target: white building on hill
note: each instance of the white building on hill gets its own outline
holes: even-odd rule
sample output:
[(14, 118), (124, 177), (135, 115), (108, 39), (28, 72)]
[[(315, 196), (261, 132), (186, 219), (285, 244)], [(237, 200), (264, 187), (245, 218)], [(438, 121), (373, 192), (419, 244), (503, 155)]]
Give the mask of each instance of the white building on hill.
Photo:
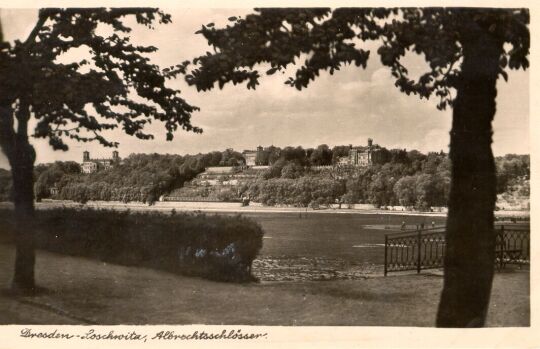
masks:
[(95, 172), (99, 170), (105, 170), (113, 167), (115, 163), (119, 163), (120, 159), (118, 151), (112, 151), (112, 158), (94, 159), (90, 158), (90, 153), (87, 151), (83, 151), (83, 161), (81, 165), (82, 172), (87, 174)]

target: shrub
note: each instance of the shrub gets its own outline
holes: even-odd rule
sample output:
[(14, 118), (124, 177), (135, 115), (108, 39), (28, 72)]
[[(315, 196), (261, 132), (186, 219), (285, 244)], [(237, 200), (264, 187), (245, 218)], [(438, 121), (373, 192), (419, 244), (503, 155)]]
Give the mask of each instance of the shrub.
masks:
[[(251, 265), (262, 246), (263, 230), (256, 222), (239, 216), (212, 216), (199, 213), (179, 213), (168, 215), (164, 213), (134, 212), (88, 209), (82, 210), (64, 209), (41, 210), (36, 212), (35, 227), (37, 235), (36, 244), (38, 248), (69, 255), (93, 258), (108, 262), (133, 266), (146, 266), (189, 275), (202, 276), (210, 279), (228, 281), (247, 281), (251, 279)], [(0, 233), (13, 232), (12, 210), (0, 210), (0, 226), (5, 227)]]

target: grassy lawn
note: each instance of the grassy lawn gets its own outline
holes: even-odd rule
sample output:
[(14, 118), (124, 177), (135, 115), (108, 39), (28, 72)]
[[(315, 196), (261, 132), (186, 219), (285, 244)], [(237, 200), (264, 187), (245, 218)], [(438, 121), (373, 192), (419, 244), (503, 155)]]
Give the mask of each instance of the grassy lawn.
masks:
[[(48, 291), (31, 299), (16, 299), (0, 295), (0, 324), (25, 323), (52, 324), (88, 323), (109, 324), (234, 324), (257, 325), (314, 325), (433, 326), (442, 280), (441, 276), (430, 275), (401, 275), (354, 280), (275, 282), (241, 284), (223, 283), (181, 276), (156, 270), (107, 264), (97, 261), (39, 251), (36, 266), (37, 283)], [(529, 270), (514, 270), (496, 274), (487, 326), (528, 326), (530, 321), (529, 300)], [(12, 245), (0, 244), (0, 285), (8, 286), (12, 271), (14, 252)]]

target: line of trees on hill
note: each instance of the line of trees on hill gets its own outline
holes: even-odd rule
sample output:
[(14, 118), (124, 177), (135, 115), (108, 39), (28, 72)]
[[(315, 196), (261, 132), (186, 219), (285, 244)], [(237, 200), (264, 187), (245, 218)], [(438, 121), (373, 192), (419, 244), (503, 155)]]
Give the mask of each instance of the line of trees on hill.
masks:
[[(38, 174), (35, 184), (35, 192), (38, 199), (51, 197), (50, 188), (55, 187), (59, 191), (55, 198), (83, 202), (90, 200), (119, 201), (129, 202), (134, 200), (152, 204), (162, 195), (182, 186), (185, 182), (190, 180), (210, 166), (237, 165), (242, 158), (240, 153), (228, 149), (222, 152), (215, 152), (193, 155), (132, 154), (123, 160), (120, 164), (109, 169), (88, 174), (82, 174), (79, 165), (73, 162), (57, 162), (47, 165), (42, 165), (45, 169)], [(38, 166), (36, 172), (42, 169)]]
[[(450, 189), (450, 160), (444, 152), (423, 154), (415, 150), (407, 151), (398, 149), (390, 150), (379, 148), (378, 155), (374, 160), (372, 166), (352, 169), (343, 173), (339, 170), (315, 171), (302, 165), (306, 158), (279, 157), (261, 177), (253, 182), (244, 184), (241, 189), (242, 195), (248, 195), (252, 200), (269, 205), (292, 205), (296, 206), (327, 205), (337, 202), (348, 204), (367, 203), (377, 206), (393, 206), (398, 205), (420, 209), (427, 209), (433, 206), (446, 206)], [(529, 190), (530, 159), (528, 155), (519, 155), (509, 154), (496, 159), (498, 171), (498, 193), (514, 194), (516, 192), (526, 196)]]
[[(315, 148), (304, 148), (300, 146), (294, 147), (289, 146), (282, 149), (278, 147), (272, 146), (267, 147), (257, 152), (255, 161), (256, 165), (271, 165), (280, 160), (285, 161), (293, 161), (303, 166), (328, 166), (336, 164), (340, 158), (348, 156), (352, 145), (339, 145), (332, 148), (325, 144), (321, 144)], [(407, 157), (407, 150), (395, 149), (389, 150), (378, 145), (373, 145), (372, 150), (373, 150), (372, 159), (375, 164), (383, 164), (389, 162), (404, 161)], [(360, 151), (364, 151), (368, 149), (367, 147), (357, 147)]]
[[(331, 149), (326, 145), (321, 145), (316, 148), (286, 147), (282, 149), (275, 147), (265, 148), (263, 154), (271, 154), (272, 165), (253, 180), (242, 183), (237, 190), (227, 192), (228, 197), (234, 194), (250, 197), (252, 201), (260, 202), (266, 205), (292, 205), (302, 207), (313, 205), (327, 205), (338, 202), (345, 204), (368, 203), (378, 206), (399, 205), (424, 209), (434, 206), (446, 206), (450, 184), (450, 164), (447, 154), (442, 152), (423, 154), (415, 150), (407, 151), (398, 149), (390, 150), (376, 146), (379, 154), (372, 166), (352, 169), (343, 172), (339, 169), (322, 169), (314, 167), (336, 163), (338, 158), (348, 154), (349, 146), (337, 146)], [(42, 164), (35, 167), (35, 192), (38, 199), (51, 197), (82, 202), (90, 200), (119, 201), (138, 201), (152, 204), (161, 196), (179, 188), (210, 166), (240, 166), (243, 162), (242, 154), (231, 149), (202, 154), (190, 155), (132, 154), (115, 167), (90, 174), (82, 174), (80, 166), (77, 162), (57, 162), (50, 164)], [(508, 155), (496, 158), (498, 173), (498, 192), (506, 195), (527, 194), (529, 190), (530, 159), (528, 155)], [(13, 197), (10, 172), (0, 169), (0, 201), (7, 201)], [(57, 194), (51, 195), (51, 188), (57, 188)], [(218, 199), (226, 194), (219, 192)]]
[(278, 159), (261, 177), (250, 183), (244, 183), (241, 189), (241, 194), (249, 196), (252, 200), (269, 205), (291, 205), (304, 207), (310, 205), (327, 205), (337, 202), (348, 204), (361, 203), (369, 203), (377, 206), (400, 205), (425, 209), (434, 206), (445, 206), (448, 199), (450, 176), (450, 164), (446, 154), (432, 153), (426, 155), (413, 151), (405, 154), (402, 158), (396, 158), (384, 164), (375, 164), (371, 166), (351, 169), (341, 172), (340, 169), (316, 170), (301, 166), (298, 162), (291, 160)]

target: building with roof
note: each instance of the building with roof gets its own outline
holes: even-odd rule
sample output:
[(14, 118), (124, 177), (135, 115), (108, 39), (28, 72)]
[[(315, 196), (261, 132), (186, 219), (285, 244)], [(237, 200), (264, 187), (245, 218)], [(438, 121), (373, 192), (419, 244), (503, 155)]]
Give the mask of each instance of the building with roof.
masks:
[(347, 166), (362, 167), (371, 166), (373, 163), (373, 154), (377, 151), (379, 147), (373, 145), (373, 139), (368, 138), (367, 147), (353, 147), (351, 144), (348, 156), (340, 158), (338, 161), (338, 165)]
[(257, 155), (261, 152), (263, 151), (263, 147), (258, 145), (257, 150), (245, 150), (241, 153), (244, 157), (246, 166), (255, 166), (256, 164)]
[(112, 151), (112, 158), (106, 158), (94, 159), (90, 158), (90, 153), (87, 151), (83, 151), (83, 160), (81, 164), (81, 169), (83, 173), (87, 174), (96, 172), (100, 170), (105, 170), (113, 167), (115, 164), (120, 162), (120, 159), (118, 151)]

